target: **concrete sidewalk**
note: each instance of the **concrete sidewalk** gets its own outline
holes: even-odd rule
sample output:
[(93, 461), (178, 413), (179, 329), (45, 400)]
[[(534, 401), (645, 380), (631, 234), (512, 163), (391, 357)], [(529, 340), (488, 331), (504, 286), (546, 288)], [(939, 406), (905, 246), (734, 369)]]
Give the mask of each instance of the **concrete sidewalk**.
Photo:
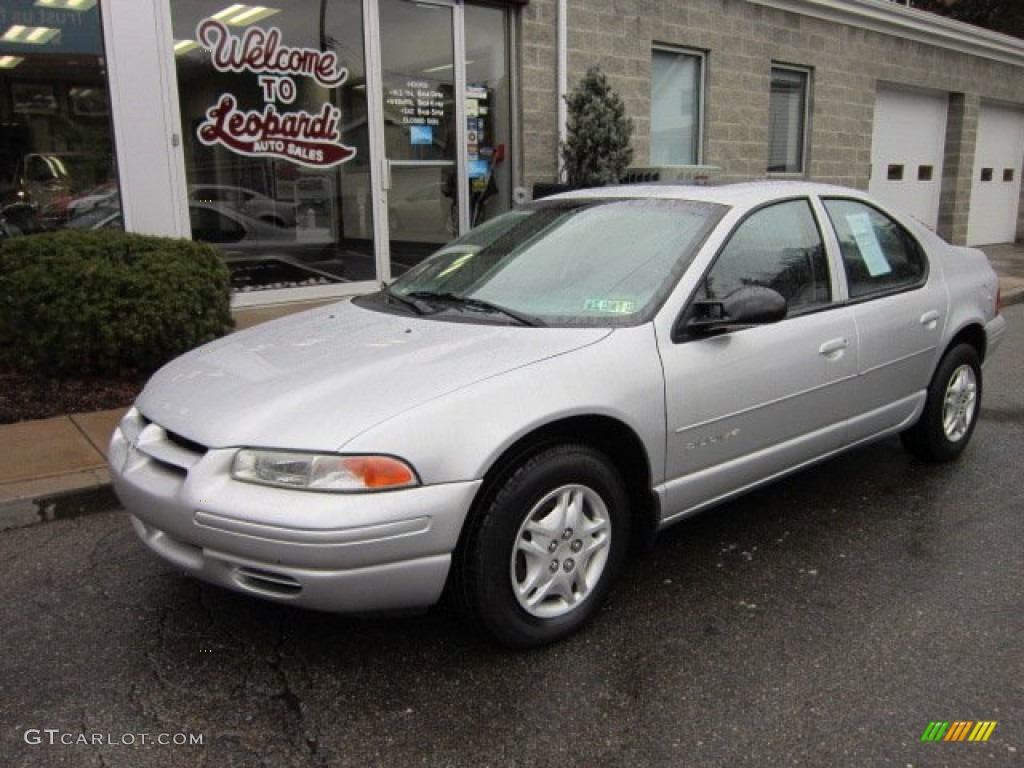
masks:
[[(0, 464), (0, 530), (117, 508), (119, 504), (112, 490), (106, 463), (106, 448), (113, 430), (127, 408), (86, 414), (77, 414), (0, 426), (0, 450), (4, 459)], [(1008, 245), (984, 248), (999, 275), (1004, 305), (1024, 302), (1024, 246)], [(266, 319), (289, 311), (275, 308), (267, 316), (253, 319)], [(294, 309), (305, 309), (310, 305), (298, 305)], [(251, 320), (240, 325), (252, 324)]]

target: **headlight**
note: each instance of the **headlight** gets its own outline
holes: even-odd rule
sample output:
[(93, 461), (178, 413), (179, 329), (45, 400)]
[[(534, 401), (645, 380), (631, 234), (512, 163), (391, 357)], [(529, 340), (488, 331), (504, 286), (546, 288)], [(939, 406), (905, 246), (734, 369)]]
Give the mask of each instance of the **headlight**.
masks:
[(318, 491), (354, 492), (398, 489), (418, 485), (419, 481), (413, 469), (405, 462), (395, 457), (375, 455), (354, 455), (318, 454), (257, 449), (241, 449), (235, 454), (230, 474), (235, 480), (279, 487)]

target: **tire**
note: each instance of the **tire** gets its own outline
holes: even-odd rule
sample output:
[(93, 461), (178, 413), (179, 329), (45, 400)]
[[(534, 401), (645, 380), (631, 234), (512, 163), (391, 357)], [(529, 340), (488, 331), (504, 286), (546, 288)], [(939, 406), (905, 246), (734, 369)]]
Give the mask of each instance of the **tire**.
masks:
[(926, 460), (939, 463), (952, 461), (960, 455), (970, 440), (979, 417), (982, 391), (982, 375), (979, 357), (972, 345), (960, 344), (949, 350), (941, 360), (928, 389), (924, 411), (916, 424), (901, 434), (903, 445), (911, 454)]
[(508, 647), (527, 648), (549, 644), (573, 634), (593, 618), (608, 594), (627, 554), (630, 526), (627, 491), (618, 471), (604, 455), (584, 444), (564, 444), (545, 448), (520, 463), (499, 482), (494, 492), (484, 497), (482, 509), (471, 520), (457, 564), (458, 593), (464, 610), (489, 636)]

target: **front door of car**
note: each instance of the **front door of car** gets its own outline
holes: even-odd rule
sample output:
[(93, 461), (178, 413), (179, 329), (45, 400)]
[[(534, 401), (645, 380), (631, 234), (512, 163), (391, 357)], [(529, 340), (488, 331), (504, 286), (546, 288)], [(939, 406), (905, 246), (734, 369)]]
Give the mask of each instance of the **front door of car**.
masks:
[[(667, 423), (666, 487), (663, 502), (666, 519), (697, 509), (731, 493), (838, 448), (842, 444), (857, 367), (856, 330), (852, 308), (832, 304), (835, 289), (817, 221), (807, 199), (795, 199), (759, 209), (741, 222), (723, 247), (676, 326), (672, 339), (659, 339), (666, 381)], [(787, 317), (777, 322), (706, 335), (686, 328), (697, 299), (717, 300), (751, 284), (771, 288), (787, 300)]]
[(929, 275), (924, 251), (906, 229), (877, 209), (857, 200), (836, 198), (823, 201), (839, 242), (850, 300), (854, 310), (859, 336), (859, 358), (858, 383), (851, 402), (850, 440), (857, 441), (900, 425), (913, 416), (927, 386), (946, 319), (948, 300), (939, 275)]

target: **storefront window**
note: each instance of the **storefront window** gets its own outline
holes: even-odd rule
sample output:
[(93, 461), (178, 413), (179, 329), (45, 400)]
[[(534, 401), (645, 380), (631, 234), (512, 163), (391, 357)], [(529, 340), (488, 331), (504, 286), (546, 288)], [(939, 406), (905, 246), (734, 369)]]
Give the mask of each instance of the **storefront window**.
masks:
[(95, 0), (81, 0), (75, 3), (45, 3), (34, 0), (1, 0), (0, 5), (0, 235), (26, 234), (65, 227), (121, 226), (119, 193), (117, 188), (99, 7)]
[(223, 251), (237, 292), (375, 279), (362, 4), (357, 0), (293, 0), (282, 7), (230, 5), (214, 0), (171, 0), (192, 237), (215, 244)]
[[(170, 0), (192, 238), (217, 244), (231, 270), (236, 291), (243, 292), (390, 279), (414, 265), (462, 231), (510, 207), (510, 163), (505, 163), (511, 132), (508, 8), (463, 5), (444, 0), (377, 0), (366, 5), (376, 31), (364, 51), (367, 29), (362, 0), (299, 0), (278, 6), (225, 5), (221, 0)], [(455, 31), (465, 29), (463, 47)]]

